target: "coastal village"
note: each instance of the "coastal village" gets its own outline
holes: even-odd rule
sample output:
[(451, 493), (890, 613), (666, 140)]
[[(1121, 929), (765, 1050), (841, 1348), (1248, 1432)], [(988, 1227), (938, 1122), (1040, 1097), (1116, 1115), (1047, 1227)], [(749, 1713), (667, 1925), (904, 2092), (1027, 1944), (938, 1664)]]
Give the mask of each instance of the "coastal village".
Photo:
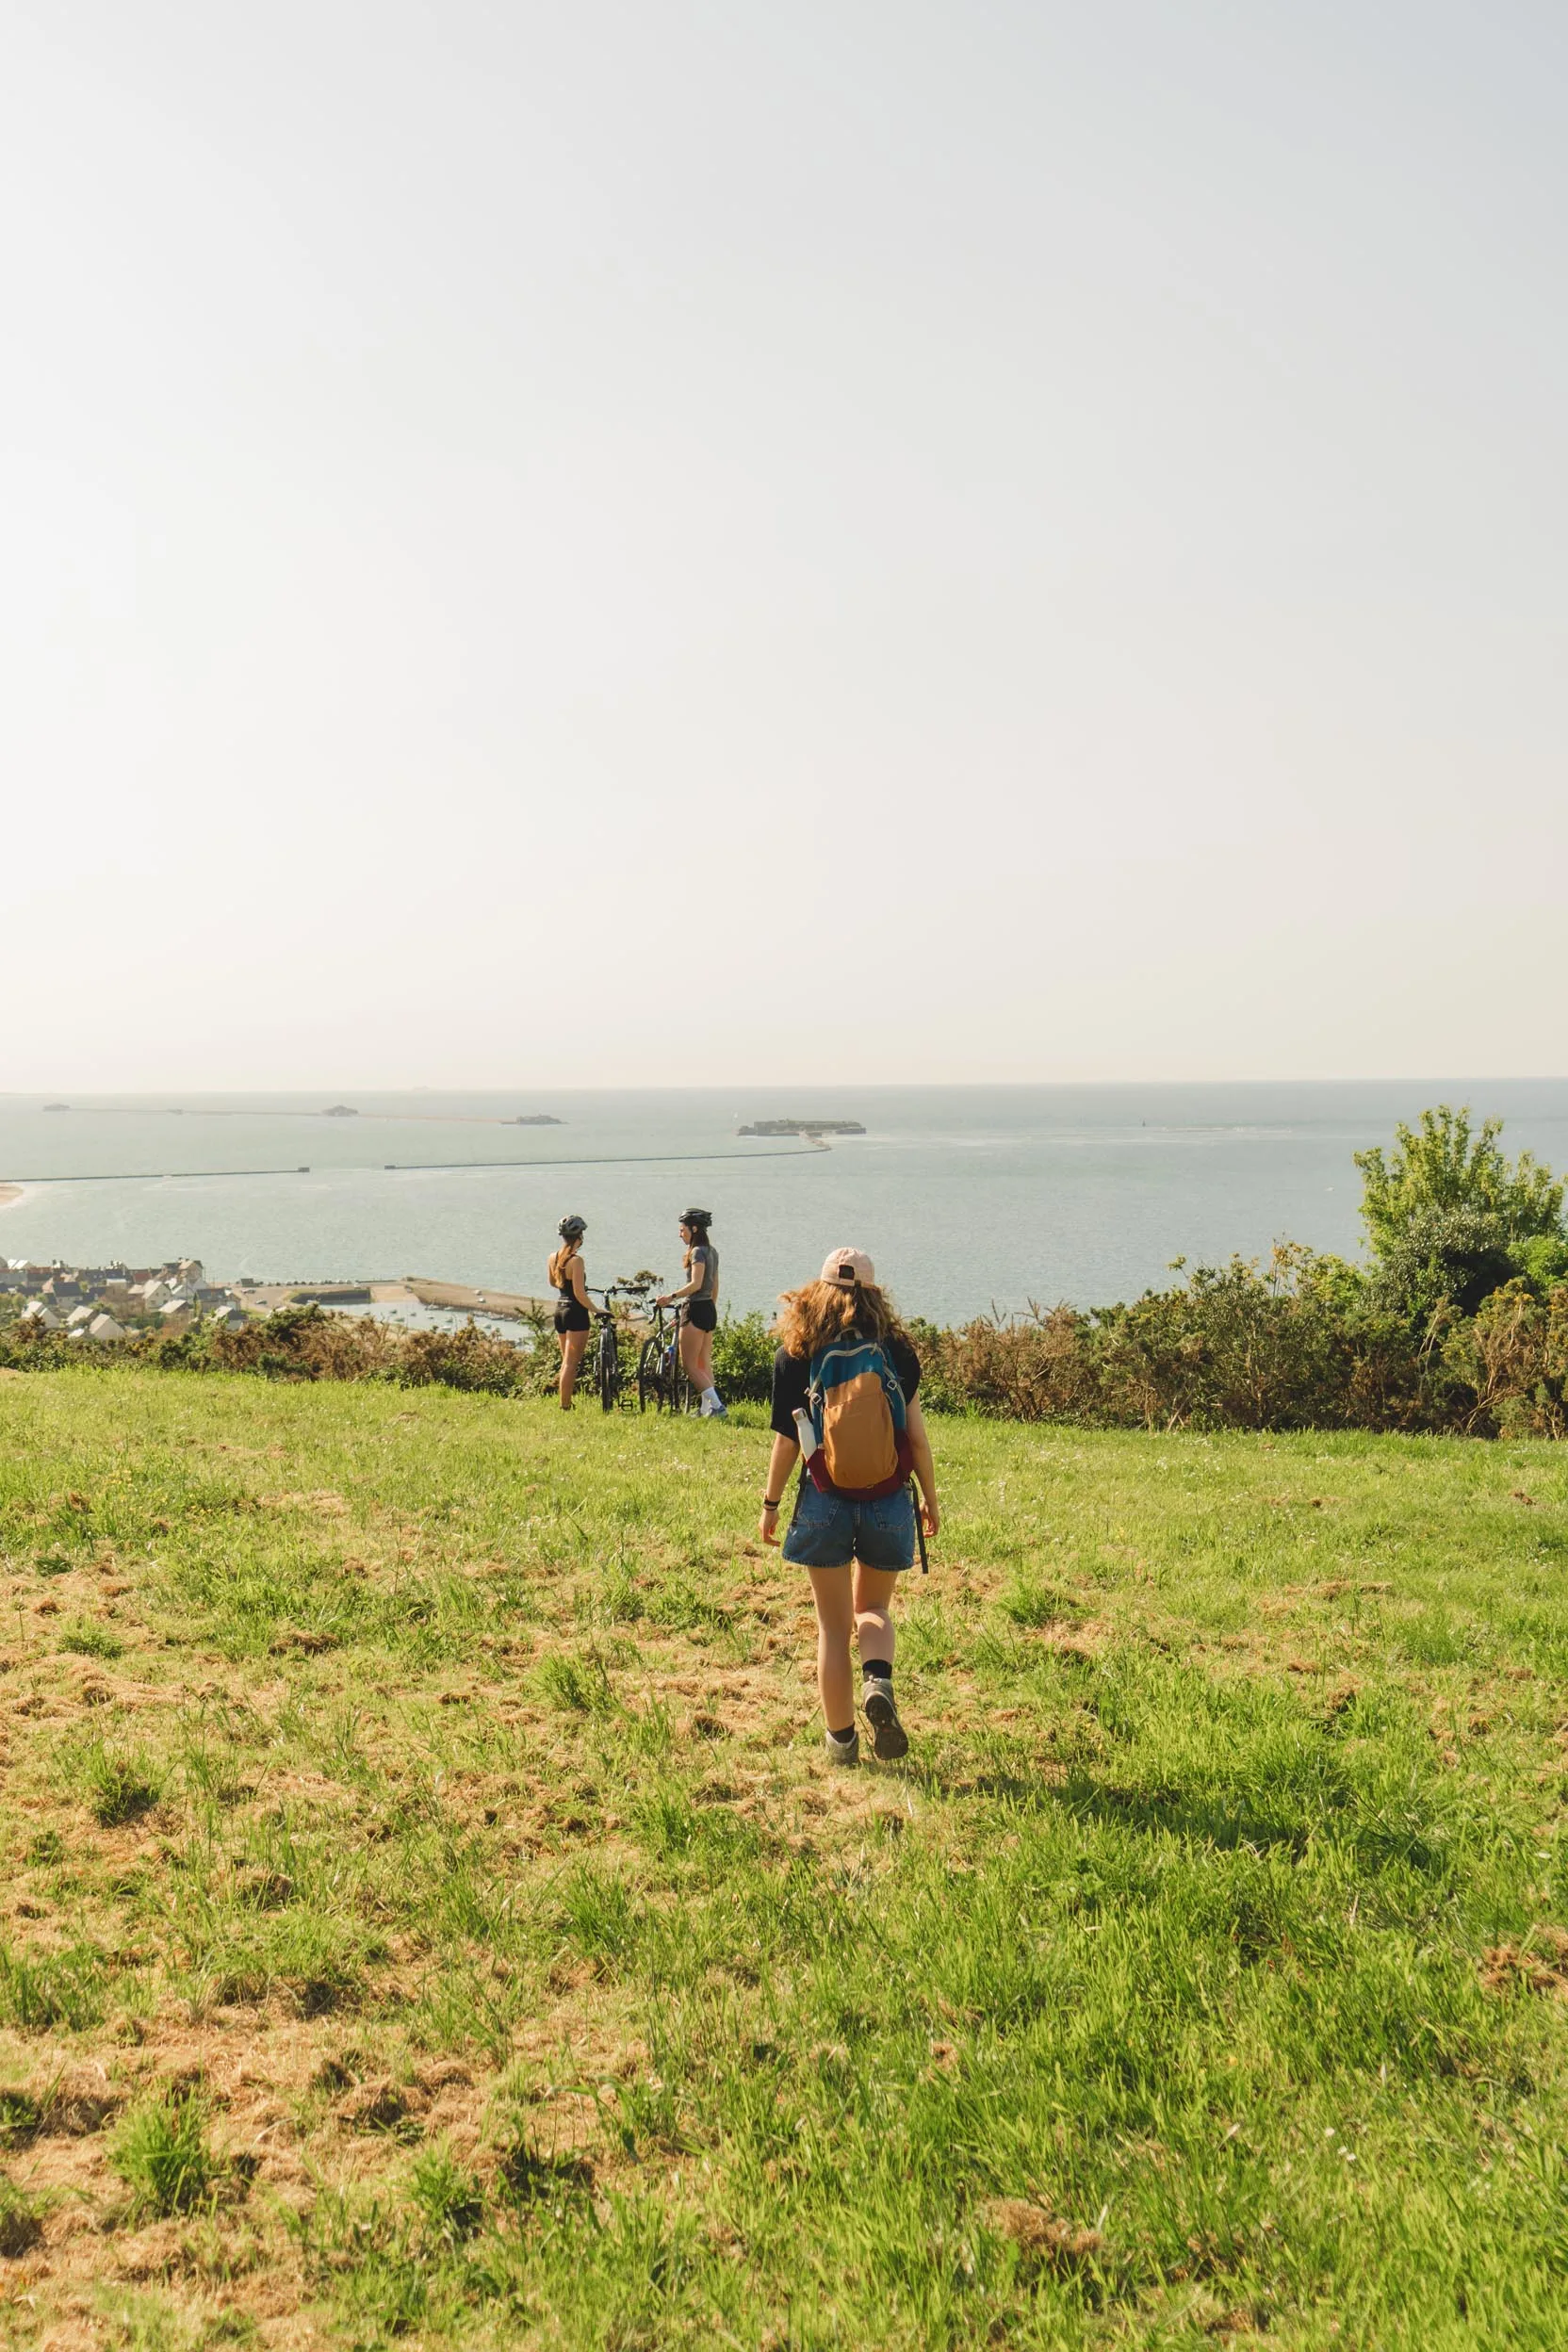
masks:
[(188, 1258), (152, 1267), (91, 1266), (0, 1261), (0, 1299), (22, 1302), (18, 1320), (45, 1331), (59, 1331), (95, 1345), (111, 1344), (136, 1331), (156, 1328), (180, 1331), (200, 1320), (237, 1327), (245, 1320), (245, 1308), (234, 1288), (207, 1283), (201, 1260)]
[(237, 1330), (251, 1316), (263, 1316), (288, 1306), (308, 1305), (347, 1312), (374, 1307), (420, 1307), (450, 1316), (477, 1315), (489, 1320), (528, 1324), (543, 1304), (532, 1295), (487, 1289), (420, 1276), (278, 1282), (241, 1276), (231, 1285), (208, 1283), (201, 1260), (189, 1258), (144, 1267), (0, 1261), (0, 1319), (41, 1332), (59, 1332), (101, 1346), (153, 1329), (179, 1332), (198, 1324)]

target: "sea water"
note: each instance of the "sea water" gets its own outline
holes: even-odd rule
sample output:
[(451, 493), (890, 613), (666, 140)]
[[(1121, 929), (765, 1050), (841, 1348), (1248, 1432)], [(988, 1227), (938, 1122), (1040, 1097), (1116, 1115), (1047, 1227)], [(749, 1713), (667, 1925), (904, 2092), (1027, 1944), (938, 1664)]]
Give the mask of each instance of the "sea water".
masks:
[[(1395, 1122), (1444, 1100), (1505, 1119), (1504, 1148), (1568, 1165), (1568, 1081), (1458, 1081), (936, 1088), (808, 1087), (633, 1092), (77, 1098), (52, 1111), (41, 1097), (0, 1097), (0, 1180), (24, 1183), (24, 1197), (0, 1212), (0, 1252), (9, 1258), (146, 1265), (195, 1254), (213, 1279), (355, 1280), (418, 1274), (490, 1288), (541, 1292), (558, 1219), (570, 1210), (586, 1217), (589, 1279), (596, 1284), (644, 1267), (678, 1281), (678, 1216), (689, 1204), (712, 1210), (727, 1306), (765, 1307), (845, 1243), (867, 1250), (903, 1307), (945, 1321), (1056, 1302), (1106, 1303), (1168, 1281), (1169, 1265), (1264, 1255), (1279, 1237), (1353, 1254), (1359, 1248), (1357, 1148), (1391, 1140)], [(829, 1138), (828, 1148), (736, 1135), (759, 1118), (858, 1119), (866, 1135)], [(563, 1122), (549, 1128), (501, 1123), (542, 1111)], [(358, 1115), (328, 1116), (337, 1099)]]

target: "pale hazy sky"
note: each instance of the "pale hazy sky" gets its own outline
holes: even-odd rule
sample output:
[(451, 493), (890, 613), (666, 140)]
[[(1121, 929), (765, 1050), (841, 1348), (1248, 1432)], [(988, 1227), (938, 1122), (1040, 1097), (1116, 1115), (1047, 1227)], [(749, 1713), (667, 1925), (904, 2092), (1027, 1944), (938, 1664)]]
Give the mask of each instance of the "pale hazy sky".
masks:
[(1544, 0), (11, 0), (0, 91), (0, 753), (6, 988), (0, 1088), (1531, 1073), (1568, 1070), (1568, 9)]

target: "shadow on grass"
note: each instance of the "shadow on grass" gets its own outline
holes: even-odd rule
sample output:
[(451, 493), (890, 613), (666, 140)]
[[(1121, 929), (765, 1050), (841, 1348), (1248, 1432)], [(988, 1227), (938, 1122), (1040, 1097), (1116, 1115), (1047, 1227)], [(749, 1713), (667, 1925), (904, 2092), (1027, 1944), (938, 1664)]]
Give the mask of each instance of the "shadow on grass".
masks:
[(1260, 1791), (1233, 1786), (1201, 1788), (1168, 1781), (1141, 1785), (1099, 1779), (1075, 1769), (1064, 1781), (1035, 1778), (1014, 1772), (953, 1772), (925, 1762), (906, 1767), (902, 1775), (931, 1798), (951, 1801), (979, 1796), (1020, 1814), (1066, 1817), (1078, 1823), (1191, 1841), (1222, 1852), (1246, 1850), (1303, 1859), (1315, 1840), (1349, 1848), (1371, 1871), (1398, 1867), (1429, 1878), (1442, 1873), (1450, 1857), (1421, 1822), (1396, 1822), (1362, 1812), (1353, 1787), (1333, 1784), (1324, 1791), (1325, 1802), (1306, 1814), (1258, 1801)]
[(1199, 1791), (1174, 1784), (1126, 1787), (1075, 1773), (1055, 1795), (1064, 1809), (1076, 1821), (1191, 1839), (1223, 1852), (1246, 1848), (1260, 1853), (1283, 1853), (1301, 1860), (1315, 1840), (1351, 1850), (1372, 1872), (1397, 1867), (1430, 1878), (1447, 1868), (1448, 1853), (1418, 1821), (1398, 1822), (1363, 1813), (1350, 1788), (1329, 1790), (1329, 1802), (1307, 1817), (1256, 1803), (1256, 1793), (1226, 1788)]

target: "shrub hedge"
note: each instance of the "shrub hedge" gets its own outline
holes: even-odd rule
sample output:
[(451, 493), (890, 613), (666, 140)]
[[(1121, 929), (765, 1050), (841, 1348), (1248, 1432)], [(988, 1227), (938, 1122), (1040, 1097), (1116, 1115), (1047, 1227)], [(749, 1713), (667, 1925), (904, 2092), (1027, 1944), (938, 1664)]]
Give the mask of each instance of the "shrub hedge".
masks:
[[(1337, 1261), (1284, 1245), (1265, 1268), (1237, 1257), (1128, 1303), (1090, 1312), (1061, 1306), (1011, 1318), (983, 1317), (954, 1329), (910, 1320), (923, 1364), (922, 1396), (931, 1410), (1095, 1427), (1289, 1429), (1309, 1427), (1568, 1437), (1568, 1282), (1539, 1290), (1516, 1277), (1490, 1294), (1471, 1315), (1446, 1301), (1415, 1319), (1379, 1306), (1376, 1286)], [(287, 1308), (233, 1331), (202, 1327), (180, 1336), (149, 1333), (102, 1350), (53, 1334), (32, 1337), (15, 1321), (0, 1331), (0, 1364), (22, 1370), (133, 1361), (166, 1370), (247, 1372), (280, 1380), (382, 1380), (409, 1387), (434, 1384), (503, 1396), (546, 1395), (553, 1389), (559, 1359), (544, 1315), (514, 1343), (468, 1324), (454, 1331), (406, 1331), (384, 1322), (303, 1306)], [(774, 1346), (763, 1315), (723, 1320), (715, 1339), (715, 1378), (729, 1399), (767, 1399)]]

